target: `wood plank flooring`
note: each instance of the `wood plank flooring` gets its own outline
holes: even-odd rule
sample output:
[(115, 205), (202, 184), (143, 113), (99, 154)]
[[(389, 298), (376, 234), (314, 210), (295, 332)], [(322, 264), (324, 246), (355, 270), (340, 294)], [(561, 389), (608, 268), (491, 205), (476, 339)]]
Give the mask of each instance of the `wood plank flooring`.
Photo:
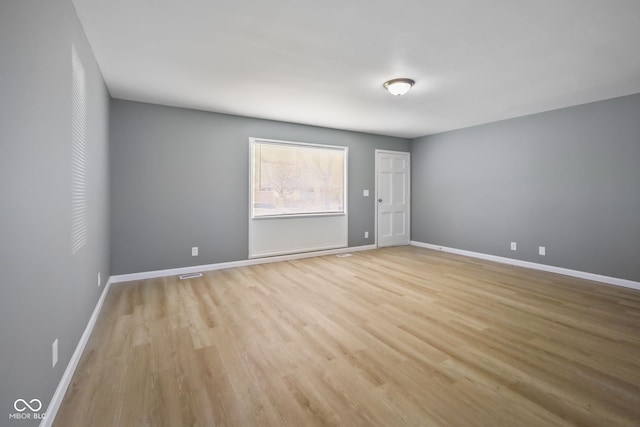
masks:
[(208, 272), (201, 278), (181, 281), (174, 277), (113, 285), (55, 422), (55, 426), (431, 426), (640, 426), (640, 292), (633, 290), (412, 247), (396, 247), (355, 253), (350, 257), (329, 256)]

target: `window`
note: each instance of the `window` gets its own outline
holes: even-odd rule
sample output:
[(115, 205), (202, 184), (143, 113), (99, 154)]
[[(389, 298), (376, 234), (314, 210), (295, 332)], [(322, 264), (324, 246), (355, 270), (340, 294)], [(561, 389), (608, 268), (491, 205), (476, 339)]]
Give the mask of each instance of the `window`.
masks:
[(346, 191), (347, 147), (342, 147), (255, 139), (251, 139), (251, 150), (252, 218), (309, 215), (346, 215)]

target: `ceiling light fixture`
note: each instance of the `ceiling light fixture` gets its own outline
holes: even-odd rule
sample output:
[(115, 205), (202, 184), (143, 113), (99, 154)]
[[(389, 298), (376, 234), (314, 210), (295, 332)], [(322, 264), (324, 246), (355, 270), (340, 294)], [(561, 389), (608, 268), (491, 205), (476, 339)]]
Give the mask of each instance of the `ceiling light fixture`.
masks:
[(404, 95), (415, 83), (415, 81), (411, 79), (405, 78), (396, 78), (398, 79), (393, 79), (386, 82), (382, 85), (392, 94), (398, 96)]

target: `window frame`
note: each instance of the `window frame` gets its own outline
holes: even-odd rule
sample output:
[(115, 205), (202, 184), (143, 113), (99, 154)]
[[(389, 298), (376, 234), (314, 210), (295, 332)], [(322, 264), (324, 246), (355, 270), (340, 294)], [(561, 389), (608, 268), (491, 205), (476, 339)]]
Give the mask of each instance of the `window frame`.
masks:
[[(348, 190), (347, 186), (348, 180), (348, 146), (342, 146), (325, 144), (309, 143), (261, 138), (254, 138), (249, 138), (250, 143), (249, 158), (249, 216), (251, 220), (263, 220), (283, 218), (315, 217), (338, 216), (346, 216), (348, 213)], [(342, 210), (338, 212), (281, 213), (270, 215), (256, 215), (254, 210), (255, 194), (254, 188), (255, 168), (255, 148), (259, 145), (274, 145), (314, 148), (337, 151), (341, 151), (344, 155), (342, 207)]]

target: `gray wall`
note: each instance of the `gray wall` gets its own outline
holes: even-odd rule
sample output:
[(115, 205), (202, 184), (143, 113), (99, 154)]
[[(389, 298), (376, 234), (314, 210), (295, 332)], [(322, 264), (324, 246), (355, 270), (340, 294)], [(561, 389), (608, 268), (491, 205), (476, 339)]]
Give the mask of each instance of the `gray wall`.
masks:
[[(113, 100), (111, 110), (111, 165), (112, 273), (122, 274), (248, 259), (249, 137), (349, 146), (349, 179), (348, 186), (349, 220), (349, 246), (374, 244), (374, 149), (409, 150), (409, 141), (404, 139), (212, 113), (119, 100)], [(199, 257), (191, 257), (191, 246), (199, 246)], [(362, 197), (362, 189), (370, 189), (371, 197)], [(369, 239), (364, 239), (364, 231), (370, 231)]]
[[(412, 141), (412, 240), (572, 269), (636, 281), (640, 281), (640, 94), (628, 96), (420, 138)], [(537, 246), (546, 246), (547, 256), (538, 256)], [(518, 251), (509, 250), (510, 241), (517, 241)]]
[[(104, 287), (97, 287), (97, 271), (105, 278), (109, 277), (108, 182), (108, 94), (70, 1), (66, 0), (3, 0), (0, 4), (0, 278), (0, 425), (37, 426), (35, 421), (10, 421), (15, 399), (40, 399), (46, 409)], [(73, 41), (86, 68), (88, 93), (88, 240), (86, 246), (71, 256), (71, 45)], [(52, 341), (59, 338), (59, 362), (52, 368)]]

